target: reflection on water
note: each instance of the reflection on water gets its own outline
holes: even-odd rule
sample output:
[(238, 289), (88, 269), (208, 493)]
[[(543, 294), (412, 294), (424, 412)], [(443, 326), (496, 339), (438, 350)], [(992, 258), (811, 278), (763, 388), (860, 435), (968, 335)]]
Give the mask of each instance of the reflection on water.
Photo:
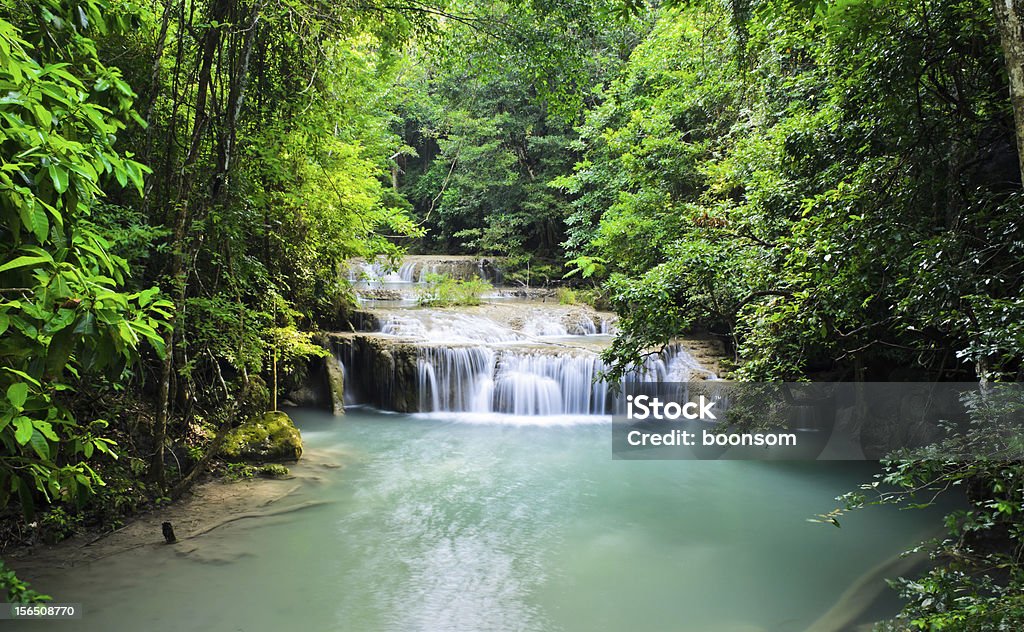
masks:
[(874, 509), (849, 515), (841, 529), (809, 523), (805, 518), (836, 506), (832, 498), (871, 476), (864, 463), (771, 463), (720, 461), (612, 461), (609, 425), (600, 423), (519, 425), (451, 418), (441, 414), (413, 417), (353, 410), (343, 419), (301, 409), (294, 412), (309, 451), (344, 467), (305, 466), (320, 479), (306, 481), (293, 500), (326, 499), (330, 504), (265, 520), (237, 522), (201, 537), (203, 555), (182, 555), (172, 547), (146, 547), (38, 581), (38, 588), (56, 595), (58, 601), (84, 603), (85, 617), (77, 622), (10, 625), (10, 629), (138, 630), (351, 631), (676, 631), (803, 630), (834, 605), (841, 594), (863, 574), (925, 533), (924, 514)]

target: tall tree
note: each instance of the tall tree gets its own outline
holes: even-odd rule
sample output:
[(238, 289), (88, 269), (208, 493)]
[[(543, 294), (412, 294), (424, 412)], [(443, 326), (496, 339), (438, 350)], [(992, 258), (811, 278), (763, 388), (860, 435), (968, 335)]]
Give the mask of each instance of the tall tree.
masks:
[(1016, 129), (1016, 138), (1022, 183), (1024, 180), (1024, 4), (1018, 0), (993, 0), (993, 5), (1002, 45), (1009, 81), (1009, 91), (1013, 107)]

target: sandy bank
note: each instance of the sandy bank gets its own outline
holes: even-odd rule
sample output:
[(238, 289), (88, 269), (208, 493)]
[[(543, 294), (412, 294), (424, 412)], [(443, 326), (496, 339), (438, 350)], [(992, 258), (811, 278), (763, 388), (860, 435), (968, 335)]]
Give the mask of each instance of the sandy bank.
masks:
[[(80, 534), (56, 544), (17, 548), (3, 552), (4, 561), (40, 591), (49, 595), (48, 584), (69, 569), (88, 565), (94, 562), (133, 551), (148, 549), (167, 548), (169, 553), (189, 556), (204, 561), (225, 561), (223, 546), (209, 547), (204, 544), (204, 537), (228, 525), (265, 520), (322, 505), (310, 493), (327, 472), (343, 467), (338, 454), (315, 450), (306, 453), (301, 461), (290, 466), (291, 476), (285, 479), (256, 478), (238, 481), (215, 479), (198, 484), (180, 501), (137, 516), (123, 527), (113, 532)], [(161, 527), (164, 521), (172, 523), (178, 542), (169, 545), (164, 542)]]

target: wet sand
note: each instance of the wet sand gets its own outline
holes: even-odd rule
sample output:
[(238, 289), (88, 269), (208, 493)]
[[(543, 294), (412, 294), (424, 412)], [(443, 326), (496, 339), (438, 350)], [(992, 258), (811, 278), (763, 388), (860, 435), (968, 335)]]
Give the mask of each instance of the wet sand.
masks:
[[(261, 521), (322, 504), (299, 492), (316, 486), (325, 473), (343, 467), (340, 455), (319, 451), (307, 451), (300, 462), (289, 465), (290, 477), (280, 479), (257, 478), (235, 481), (220, 478), (206, 481), (196, 486), (179, 501), (147, 512), (130, 519), (126, 525), (114, 531), (101, 533), (91, 532), (82, 533), (56, 544), (42, 544), (8, 550), (3, 553), (5, 562), (35, 589), (46, 594), (49, 581), (69, 569), (144, 548), (173, 547), (174, 553), (211, 561), (225, 555), (224, 550), (205, 547), (203, 537), (225, 526), (243, 521)], [(172, 523), (178, 542), (169, 545), (163, 540), (162, 525), (164, 521)]]

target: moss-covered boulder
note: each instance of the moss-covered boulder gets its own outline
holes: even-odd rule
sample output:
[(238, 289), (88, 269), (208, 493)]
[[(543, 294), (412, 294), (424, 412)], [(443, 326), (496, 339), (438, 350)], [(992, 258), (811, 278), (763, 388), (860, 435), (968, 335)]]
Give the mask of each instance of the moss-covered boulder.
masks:
[(274, 411), (253, 418), (229, 432), (221, 451), (221, 455), (225, 460), (233, 462), (270, 462), (297, 461), (302, 453), (301, 435), (287, 414), (279, 411)]

